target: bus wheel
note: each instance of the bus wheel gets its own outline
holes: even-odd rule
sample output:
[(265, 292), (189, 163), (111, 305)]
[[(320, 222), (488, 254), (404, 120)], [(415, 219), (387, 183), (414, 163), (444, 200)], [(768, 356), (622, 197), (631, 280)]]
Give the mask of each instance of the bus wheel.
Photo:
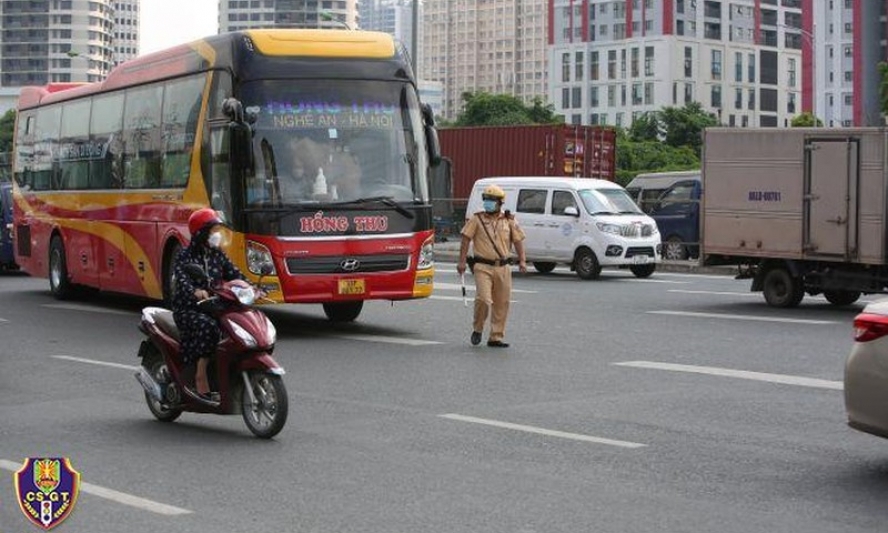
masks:
[(49, 277), (51, 293), (58, 299), (63, 300), (71, 298), (74, 292), (74, 288), (68, 276), (64, 246), (60, 237), (57, 235), (51, 239), (49, 258)]
[(357, 319), (361, 312), (364, 301), (356, 301), (354, 302), (346, 302), (324, 303), (323, 306), (324, 311), (329, 320), (333, 322), (351, 322)]
[(164, 259), (163, 274), (163, 284), (162, 288), (164, 301), (166, 306), (171, 308), (173, 304), (173, 300), (175, 295), (175, 288), (176, 286), (174, 264), (176, 259), (181, 249), (181, 247), (177, 241), (168, 247), (168, 251)]

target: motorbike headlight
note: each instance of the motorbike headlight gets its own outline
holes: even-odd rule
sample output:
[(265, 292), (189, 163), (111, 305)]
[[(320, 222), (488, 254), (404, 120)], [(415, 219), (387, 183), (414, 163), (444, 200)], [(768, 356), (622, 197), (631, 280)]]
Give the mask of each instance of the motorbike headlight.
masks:
[(600, 222), (595, 224), (601, 232), (609, 233), (619, 235), (621, 234), (621, 229), (620, 225), (616, 224), (606, 223)]
[(257, 275), (263, 275), (263, 267), (265, 270), (264, 275), (275, 275), (276, 273), (271, 252), (266, 246), (256, 242), (248, 240), (246, 244), (246, 256), (247, 266), (250, 272)]
[(232, 287), (232, 292), (240, 303), (244, 305), (251, 305), (255, 302), (256, 298), (256, 291), (251, 287)]
[(266, 316), (266, 321), (268, 337), (270, 345), (276, 343), (276, 329), (272, 322)]
[(257, 342), (255, 338), (248, 332), (243, 328), (236, 323), (232, 321), (231, 324), (233, 331), (242, 342), (249, 348), (254, 348), (257, 346)]
[(429, 238), (423, 245), (419, 254), (419, 261), (416, 269), (428, 269), (434, 267), (434, 240)]

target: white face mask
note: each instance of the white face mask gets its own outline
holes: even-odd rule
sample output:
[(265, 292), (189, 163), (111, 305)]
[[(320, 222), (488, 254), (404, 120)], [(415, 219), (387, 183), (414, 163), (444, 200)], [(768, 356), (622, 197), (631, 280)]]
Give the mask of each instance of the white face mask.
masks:
[(218, 232), (214, 232), (209, 235), (207, 242), (208, 246), (212, 248), (218, 249), (222, 242), (222, 235)]

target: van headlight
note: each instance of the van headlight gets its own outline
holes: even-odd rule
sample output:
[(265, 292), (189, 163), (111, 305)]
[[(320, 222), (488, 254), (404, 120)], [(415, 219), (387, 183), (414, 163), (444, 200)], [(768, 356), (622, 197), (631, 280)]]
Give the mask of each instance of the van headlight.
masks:
[(609, 233), (617, 235), (621, 235), (621, 226), (617, 224), (599, 222), (595, 224), (599, 230), (605, 233)]
[(271, 271), (266, 270), (265, 275), (275, 275), (276, 273), (270, 250), (265, 246), (256, 242), (248, 240), (246, 244), (246, 258), (247, 266), (250, 272), (257, 275), (263, 275), (263, 266)]
[(434, 267), (434, 237), (427, 239), (423, 245), (419, 253), (419, 259), (417, 267), (418, 270), (428, 269)]

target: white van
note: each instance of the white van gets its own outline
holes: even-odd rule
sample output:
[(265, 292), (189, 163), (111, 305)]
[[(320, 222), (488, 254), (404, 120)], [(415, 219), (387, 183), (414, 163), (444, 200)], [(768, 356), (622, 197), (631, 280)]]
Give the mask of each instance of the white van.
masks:
[(551, 272), (558, 263), (568, 264), (582, 279), (596, 279), (604, 266), (628, 268), (639, 278), (650, 277), (661, 258), (661, 243), (656, 223), (641, 211), (623, 187), (615, 183), (603, 180), (586, 178), (532, 177), (491, 177), (478, 180), (474, 185), (467, 204), (466, 216), (470, 217), (482, 210), (481, 194), (484, 188), (492, 184), (500, 186), (506, 193), (504, 208), (513, 213), (526, 234), (525, 247), (527, 259), (541, 273)]

